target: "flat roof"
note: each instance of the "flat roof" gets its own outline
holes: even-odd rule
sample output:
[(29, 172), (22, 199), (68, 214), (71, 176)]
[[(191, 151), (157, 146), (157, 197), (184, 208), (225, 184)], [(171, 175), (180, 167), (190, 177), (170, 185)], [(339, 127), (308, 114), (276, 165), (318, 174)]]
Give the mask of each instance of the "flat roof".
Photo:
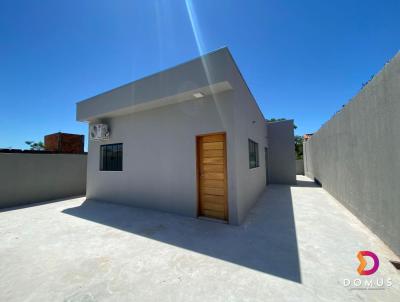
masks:
[(237, 74), (241, 77), (237, 67), (227, 47), (225, 47), (157, 73), (153, 74), (84, 100), (77, 103), (77, 115), (76, 117), (78, 121), (88, 121), (115, 116), (122, 115), (168, 105), (183, 101), (190, 100), (195, 98), (195, 94), (200, 93), (205, 96), (227, 91), (233, 89), (233, 79)]

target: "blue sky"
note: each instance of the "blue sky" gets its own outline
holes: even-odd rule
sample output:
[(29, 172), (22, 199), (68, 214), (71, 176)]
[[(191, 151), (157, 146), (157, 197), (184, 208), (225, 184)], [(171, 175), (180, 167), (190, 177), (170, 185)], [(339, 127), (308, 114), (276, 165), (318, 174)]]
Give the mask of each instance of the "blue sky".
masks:
[(0, 127), (2, 131), (0, 147), (24, 148), (25, 140), (42, 140), (44, 135), (58, 131), (86, 134), (86, 124), (75, 121), (75, 102), (152, 73), (162, 70), (223, 46), (228, 46), (266, 118), (277, 117), (295, 118), (298, 134), (315, 131), (353, 96), (358, 92), (362, 84), (381, 68), (400, 49), (400, 0), (373, 1), (267, 0), (262, 1), (240, 0), (185, 0), (107, 1), (99, 0), (37, 1), (5, 0), (0, 2)]

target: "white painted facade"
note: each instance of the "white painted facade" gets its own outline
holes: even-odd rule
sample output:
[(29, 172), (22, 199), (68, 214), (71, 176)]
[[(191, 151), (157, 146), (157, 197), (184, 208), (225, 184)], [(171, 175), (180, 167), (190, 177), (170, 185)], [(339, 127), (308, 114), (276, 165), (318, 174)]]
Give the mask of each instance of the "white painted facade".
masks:
[[(222, 132), (226, 132), (227, 154), (228, 203), (229, 223), (240, 224), (265, 187), (266, 181), (264, 149), (267, 145), (265, 120), (257, 104), (242, 77), (228, 49), (224, 48), (214, 52), (167, 70), (115, 89), (77, 104), (77, 120), (92, 123), (107, 123), (110, 129), (110, 139), (106, 141), (90, 141), (88, 153), (87, 188), (87, 198), (120, 203), (170, 212), (197, 218), (198, 213), (196, 161), (196, 136), (204, 134)], [(100, 144), (123, 143), (123, 171), (99, 171)], [(258, 143), (259, 153), (259, 167), (249, 170), (249, 159), (248, 138)], [(193, 94), (201, 92), (205, 97), (195, 98)]]

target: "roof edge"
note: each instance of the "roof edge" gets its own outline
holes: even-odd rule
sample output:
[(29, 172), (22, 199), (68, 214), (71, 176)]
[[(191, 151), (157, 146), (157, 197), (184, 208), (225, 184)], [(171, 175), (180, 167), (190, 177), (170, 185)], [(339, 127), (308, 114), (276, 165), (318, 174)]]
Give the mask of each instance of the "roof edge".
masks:
[[(87, 101), (104, 94), (109, 93), (115, 90), (117, 90), (121, 88), (135, 83), (157, 75), (157, 74), (165, 72), (186, 64), (190, 63), (197, 60), (208, 56), (223, 50), (227, 51), (232, 58), (231, 52), (227, 46), (224, 46), (196, 57), (183, 62), (176, 65), (171, 66), (153, 73), (147, 75), (142, 77), (118, 86), (113, 88), (109, 90), (104, 91), (95, 95), (81, 100), (75, 103), (77, 104)], [(233, 60), (234, 64), (236, 65), (235, 61)]]

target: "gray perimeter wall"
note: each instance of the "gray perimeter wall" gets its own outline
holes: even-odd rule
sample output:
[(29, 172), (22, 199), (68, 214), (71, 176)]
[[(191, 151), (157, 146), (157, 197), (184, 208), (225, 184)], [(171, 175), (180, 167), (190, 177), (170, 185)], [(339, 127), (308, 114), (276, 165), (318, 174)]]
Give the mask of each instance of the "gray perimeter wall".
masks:
[(397, 54), (370, 83), (339, 112), (304, 144), (305, 171), (307, 176), (317, 179), (327, 191), (341, 202), (368, 227), (400, 256), (400, 54)]
[(304, 175), (304, 162), (301, 158), (300, 160), (296, 160), (296, 174), (299, 175)]
[(12, 153), (0, 153), (0, 208), (16, 206), (31, 203), (46, 201), (64, 197), (72, 196), (85, 195), (86, 187), (86, 160), (87, 156), (84, 154), (34, 154)]
[(293, 120), (285, 120), (287, 121), (271, 122), (266, 122), (267, 131), (268, 153), (268, 182), (272, 184), (296, 184), (296, 159), (295, 152), (294, 129)]

